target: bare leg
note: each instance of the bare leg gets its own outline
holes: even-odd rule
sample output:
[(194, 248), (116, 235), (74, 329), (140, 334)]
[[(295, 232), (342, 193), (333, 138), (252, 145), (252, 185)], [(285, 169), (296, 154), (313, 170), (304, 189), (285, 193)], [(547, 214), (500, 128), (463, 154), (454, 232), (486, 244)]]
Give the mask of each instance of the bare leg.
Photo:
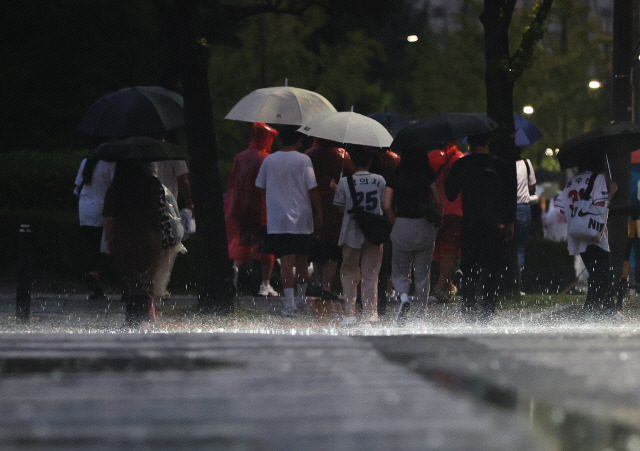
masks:
[(266, 284), (270, 284), (270, 281), (274, 265), (275, 257), (271, 254), (260, 254), (260, 258), (262, 277), (262, 281)]
[[(294, 278), (293, 271), (294, 265), (296, 261), (296, 254), (291, 254), (280, 257), (281, 273), (281, 277), (283, 288), (294, 288)], [(307, 270), (305, 266), (305, 273)]]
[(296, 275), (295, 282), (299, 284), (306, 284), (308, 279), (308, 262), (307, 255), (303, 254), (294, 254), (293, 256), (295, 264), (296, 270)]
[(338, 266), (338, 262), (328, 259), (321, 265), (322, 267), (320, 283), (324, 291), (331, 292), (331, 286)]
[(447, 293), (452, 291), (453, 285), (451, 279), (452, 271), (455, 259), (455, 254), (445, 254), (442, 258), (440, 262), (439, 269), (439, 278), (437, 286), (437, 290), (442, 292)]

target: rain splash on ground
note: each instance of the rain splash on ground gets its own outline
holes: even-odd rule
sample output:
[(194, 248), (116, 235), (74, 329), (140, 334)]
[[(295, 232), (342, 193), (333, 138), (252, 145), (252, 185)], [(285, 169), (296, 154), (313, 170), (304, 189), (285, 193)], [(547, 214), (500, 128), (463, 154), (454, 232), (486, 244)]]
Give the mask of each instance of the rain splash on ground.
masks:
[(180, 333), (247, 333), (293, 335), (376, 335), (438, 334), (449, 335), (484, 334), (585, 333), (604, 332), (635, 334), (640, 332), (640, 299), (633, 297), (627, 298), (620, 314), (613, 318), (585, 315), (580, 307), (585, 297), (576, 295), (569, 303), (555, 305), (547, 295), (529, 295), (526, 303), (515, 302), (499, 306), (492, 321), (487, 324), (471, 323), (464, 320), (459, 312), (459, 300), (444, 304), (428, 305), (426, 310), (413, 305), (405, 321), (397, 321), (397, 304), (390, 304), (386, 315), (380, 317), (380, 321), (369, 326), (360, 321), (353, 326), (340, 327), (340, 304), (329, 306), (311, 302), (295, 318), (284, 318), (279, 315), (283, 299), (245, 296), (237, 298), (235, 312), (229, 316), (202, 315), (197, 312), (195, 295), (175, 295), (159, 304), (157, 311), (157, 320), (137, 328), (124, 328), (124, 305), (116, 294), (106, 300), (91, 300), (83, 293), (33, 293), (30, 319), (23, 324), (15, 319), (15, 293), (0, 292), (0, 333), (28, 332), (39, 333)]

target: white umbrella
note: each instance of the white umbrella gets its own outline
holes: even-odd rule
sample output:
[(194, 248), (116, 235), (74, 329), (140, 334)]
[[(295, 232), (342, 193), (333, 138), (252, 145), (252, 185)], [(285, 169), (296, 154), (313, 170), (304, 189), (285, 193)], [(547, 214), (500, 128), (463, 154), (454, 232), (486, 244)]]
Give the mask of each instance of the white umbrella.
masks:
[(251, 122), (263, 122), (273, 124), (301, 125), (306, 121), (319, 114), (336, 111), (335, 107), (323, 96), (315, 92), (299, 88), (286, 86), (257, 89), (240, 100), (224, 118), (228, 119)]
[(353, 112), (336, 112), (325, 114), (312, 119), (304, 123), (297, 131), (308, 135), (342, 143), (363, 145), (372, 147), (385, 148), (391, 145), (393, 138), (384, 126), (372, 118)]

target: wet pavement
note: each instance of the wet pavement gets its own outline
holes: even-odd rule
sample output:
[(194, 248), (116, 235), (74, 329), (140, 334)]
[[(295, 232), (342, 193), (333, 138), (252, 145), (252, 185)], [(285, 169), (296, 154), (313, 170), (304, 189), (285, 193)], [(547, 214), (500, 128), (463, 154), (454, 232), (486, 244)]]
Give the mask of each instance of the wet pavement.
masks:
[(122, 328), (124, 305), (116, 300), (89, 301), (84, 294), (33, 293), (31, 320), (26, 324), (15, 323), (15, 293), (0, 291), (0, 449), (323, 449), (367, 450), (412, 449), (476, 450), (640, 449), (640, 320), (633, 307), (626, 310), (623, 319), (598, 321), (581, 318), (577, 306), (501, 310), (491, 324), (483, 326), (462, 322), (455, 304), (430, 306), (426, 317), (413, 316), (404, 324), (397, 324), (389, 313), (378, 325), (341, 328), (333, 315), (317, 316), (310, 311), (293, 319), (278, 317), (281, 300), (245, 297), (238, 299), (236, 314), (228, 318), (196, 316), (193, 296), (172, 296), (159, 307), (159, 321), (142, 331)]

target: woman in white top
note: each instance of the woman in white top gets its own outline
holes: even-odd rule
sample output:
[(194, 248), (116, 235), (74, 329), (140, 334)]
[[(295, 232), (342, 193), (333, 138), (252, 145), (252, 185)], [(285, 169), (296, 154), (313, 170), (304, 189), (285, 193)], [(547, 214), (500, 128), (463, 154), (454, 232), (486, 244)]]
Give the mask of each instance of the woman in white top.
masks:
[[(355, 308), (358, 284), (361, 283), (361, 291), (363, 314), (363, 322), (368, 323), (378, 322), (378, 311), (377, 307), (378, 299), (378, 276), (382, 261), (383, 249), (382, 245), (375, 245), (369, 242), (364, 236), (350, 211), (354, 206), (354, 201), (351, 196), (347, 178), (341, 177), (334, 199), (334, 203), (343, 213), (343, 219), (338, 244), (342, 249), (341, 281), (345, 300), (345, 318), (340, 325), (347, 326), (355, 323)], [(368, 212), (381, 215), (386, 183), (381, 175), (370, 173), (368, 169), (371, 163), (373, 152), (359, 146), (350, 150), (351, 159), (357, 171), (352, 175), (356, 196), (356, 203)]]
[[(585, 309), (611, 314), (615, 309), (613, 299), (613, 271), (610, 264), (610, 255), (608, 239), (608, 230), (605, 224), (604, 231), (596, 242), (589, 242), (581, 241), (568, 234), (567, 239), (569, 255), (580, 255), (589, 274), (587, 298), (584, 305)], [(609, 202), (617, 190), (617, 184), (611, 180), (608, 186), (603, 172), (604, 168), (604, 156), (593, 158), (589, 161), (585, 161), (584, 165), (579, 168), (580, 173), (568, 179), (564, 189), (555, 201), (555, 206), (562, 210), (565, 216), (569, 215), (575, 202), (582, 198), (591, 177), (595, 177), (590, 197), (595, 205), (608, 206)]]
[(100, 257), (103, 233), (103, 209), (105, 193), (111, 184), (116, 164), (102, 161), (90, 160), (84, 158), (81, 163), (75, 182), (75, 188), (74, 193), (79, 196), (79, 218), (81, 234), (84, 240), (86, 249), (85, 278), (92, 293), (89, 298), (95, 299), (100, 298), (104, 295), (100, 282)]

